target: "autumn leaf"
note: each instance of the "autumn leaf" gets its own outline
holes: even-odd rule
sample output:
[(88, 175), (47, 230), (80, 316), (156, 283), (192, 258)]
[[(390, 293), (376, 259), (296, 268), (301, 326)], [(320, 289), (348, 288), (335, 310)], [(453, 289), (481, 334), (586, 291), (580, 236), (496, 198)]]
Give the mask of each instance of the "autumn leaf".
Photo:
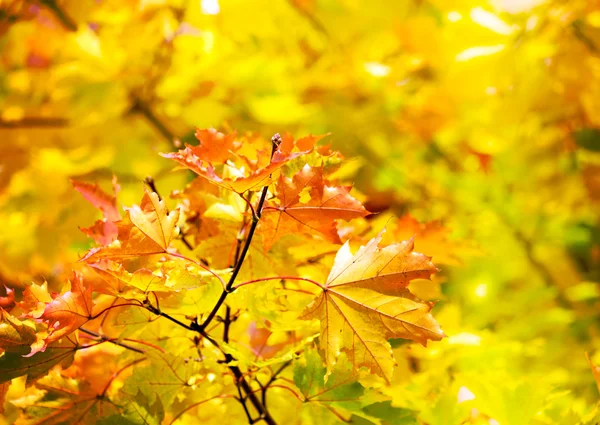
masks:
[(6, 296), (0, 296), (0, 308), (9, 311), (15, 306), (15, 298), (14, 289), (7, 287), (5, 287), (6, 292)]
[(197, 357), (190, 358), (167, 353), (148, 356), (149, 360), (134, 368), (132, 377), (123, 388), (123, 392), (135, 396), (140, 390), (147, 398), (149, 403), (152, 404), (159, 400), (165, 405), (171, 405), (175, 398), (185, 394), (189, 395), (196, 387), (202, 387), (206, 391), (206, 385), (211, 383), (206, 381), (205, 366)]
[(108, 245), (90, 250), (81, 260), (90, 263), (103, 259), (124, 259), (146, 255), (156, 254), (165, 252), (176, 231), (176, 226), (179, 216), (179, 209), (168, 212), (164, 200), (160, 200), (156, 193), (146, 191), (140, 206), (135, 205), (127, 210), (125, 218), (116, 223), (118, 235), (117, 239)]
[(89, 202), (94, 206), (102, 211), (106, 219), (110, 221), (117, 221), (121, 218), (118, 209), (116, 196), (120, 189), (115, 176), (113, 176), (113, 184), (114, 196), (107, 193), (97, 184), (92, 184), (75, 180), (72, 180), (73, 187)]
[(27, 287), (23, 293), (22, 300), (16, 304), (20, 309), (30, 317), (37, 319), (44, 311), (48, 302), (52, 301), (52, 297), (49, 294), (46, 281), (44, 284), (40, 285), (33, 283)]
[(197, 146), (189, 146), (195, 155), (202, 159), (212, 163), (226, 163), (230, 155), (230, 150), (233, 150), (233, 145), (237, 136), (236, 132), (226, 135), (213, 128), (208, 129), (196, 129), (195, 136), (201, 143)]
[(168, 246), (170, 241), (174, 235), (174, 230), (179, 217), (179, 210), (174, 210), (168, 213), (165, 201), (160, 199), (157, 193), (146, 191), (140, 206), (135, 205), (127, 209), (132, 223), (159, 246), (165, 251)]
[(412, 237), (416, 237), (418, 249), (423, 252), (427, 252), (430, 256), (436, 258), (436, 264), (441, 264), (457, 266), (461, 264), (462, 258), (469, 254), (473, 255), (475, 251), (472, 246), (469, 246), (463, 241), (451, 239), (451, 230), (438, 221), (424, 222), (420, 222), (410, 215), (407, 214), (393, 221), (386, 226), (389, 231), (384, 237), (384, 242), (391, 243), (396, 240), (404, 240)]
[(47, 335), (43, 335), (43, 344), (33, 343), (31, 352), (27, 356), (31, 356), (40, 351), (44, 351), (49, 344), (62, 338), (71, 333), (93, 318), (92, 312), (94, 305), (92, 298), (92, 286), (84, 284), (83, 275), (73, 272), (73, 278), (69, 281), (70, 287), (67, 291), (56, 296), (51, 302), (47, 303), (43, 313), (36, 320), (40, 322), (45, 322), (48, 326)]
[(599, 392), (600, 392), (600, 366), (598, 366), (594, 363), (592, 361), (588, 353), (586, 353), (586, 357), (591, 368), (595, 382)]
[(261, 226), (264, 233), (264, 242), (266, 251), (281, 237), (288, 234), (318, 232), (325, 235), (331, 242), (340, 243), (340, 238), (337, 232), (336, 220), (349, 220), (370, 214), (360, 202), (351, 196), (347, 187), (333, 187), (328, 185), (323, 176), (323, 167), (312, 167), (307, 164), (291, 178), (281, 175), (276, 186), (276, 196), (277, 202), (271, 202), (264, 208)]
[(120, 190), (120, 186), (118, 184), (115, 175), (112, 181), (114, 195), (110, 195), (101, 189), (98, 184), (93, 184), (72, 180), (73, 187), (89, 202), (94, 206), (102, 211), (104, 216), (103, 220), (97, 220), (91, 227), (85, 228), (81, 228), (81, 231), (101, 245), (106, 245), (113, 241), (117, 236), (117, 228), (114, 222), (119, 221), (121, 216), (117, 206), (117, 200), (116, 196)]
[(117, 414), (118, 406), (107, 398), (103, 392), (97, 392), (99, 386), (103, 388), (109, 386), (114, 376), (109, 369), (101, 376), (101, 380), (94, 385), (85, 379), (86, 375), (80, 376), (76, 379), (64, 375), (56, 369), (36, 382), (36, 387), (44, 391), (42, 397), (30, 406), (23, 402), (22, 407), (30, 407), (22, 413), (17, 423), (21, 425), (46, 424), (50, 425), (67, 424), (80, 425), (96, 423), (98, 418), (106, 415)]
[(295, 384), (301, 392), (304, 401), (300, 413), (305, 423), (339, 423), (340, 419), (348, 422), (353, 412), (358, 412), (369, 402), (363, 398), (364, 388), (357, 381), (358, 377), (350, 368), (350, 364), (346, 362), (341, 362), (337, 364), (328, 378), (326, 379), (328, 373), (315, 349), (307, 349), (300, 360), (295, 363), (293, 379)]
[(43, 352), (39, 352), (32, 356), (23, 357), (22, 353), (5, 352), (3, 356), (0, 356), (0, 369), (2, 372), (0, 375), (0, 383), (8, 382), (12, 379), (20, 376), (27, 375), (27, 381), (31, 382), (45, 375), (50, 369), (59, 364), (64, 367), (69, 366), (73, 361), (75, 353), (79, 348), (75, 340), (70, 337), (66, 337), (58, 341), (49, 344)]
[(23, 353), (28, 351), (29, 346), (36, 341), (36, 328), (27, 324), (12, 316), (4, 310), (0, 309), (0, 349), (1, 349), (7, 352), (19, 352)]
[(355, 369), (364, 367), (390, 381), (395, 362), (388, 339), (393, 338), (411, 339), (425, 345), (428, 340), (440, 340), (444, 335), (438, 324), (430, 313), (434, 303), (417, 299), (406, 287), (412, 279), (428, 279), (437, 269), (428, 257), (413, 251), (413, 239), (382, 248), (378, 247), (382, 234), (376, 237), (352, 255), (348, 242), (337, 253), (333, 267), (321, 292), (304, 311), (302, 318), (307, 319), (319, 318), (321, 325), (320, 347), (329, 371), (335, 365), (341, 352), (345, 353)]
[[(211, 129), (207, 130), (197, 130), (196, 135), (207, 142), (204, 148), (202, 143), (198, 146), (188, 145), (180, 151), (161, 155), (181, 164), (212, 183), (241, 194), (250, 190), (256, 190), (273, 182), (273, 173), (290, 161), (305, 154), (313, 149), (314, 145), (322, 136), (310, 136), (298, 140), (281, 143), (274, 153), (270, 161), (271, 145), (255, 140), (245, 140), (234, 143), (232, 138), (235, 134), (227, 136)], [(216, 154), (213, 145), (219, 140), (223, 140), (230, 153), (228, 165), (224, 166), (220, 176), (215, 167), (227, 161), (224, 155), (225, 149)]]
[(183, 290), (187, 290), (199, 287), (206, 283), (203, 279), (213, 275), (203, 270), (199, 270), (192, 265), (183, 266), (182, 264), (170, 265), (155, 271), (145, 268), (139, 269), (132, 273), (128, 272), (120, 263), (106, 260), (95, 263), (89, 265), (106, 280), (114, 290), (113, 293), (117, 294), (124, 291), (124, 288), (128, 286), (139, 290), (143, 292), (169, 292)]

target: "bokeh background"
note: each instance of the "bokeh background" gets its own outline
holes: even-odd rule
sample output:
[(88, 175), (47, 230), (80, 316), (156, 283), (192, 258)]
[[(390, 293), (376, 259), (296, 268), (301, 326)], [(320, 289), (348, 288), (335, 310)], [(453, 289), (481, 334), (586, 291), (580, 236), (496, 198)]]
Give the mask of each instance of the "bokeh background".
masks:
[(427, 295), (440, 301), (433, 311), (449, 337), (426, 348), (406, 346), (389, 393), (397, 406), (418, 410), (421, 423), (440, 425), (475, 423), (502, 425), (593, 423), (598, 392), (586, 354), (600, 364), (600, 2), (596, 0), (188, 0), (0, 0), (0, 283), (19, 288), (31, 281), (56, 283), (90, 245), (77, 226), (89, 225), (97, 213), (72, 189), (70, 178), (108, 183), (115, 173), (124, 188), (119, 198), (125, 206), (137, 202), (144, 177), (152, 176), (162, 193), (181, 187), (190, 176), (171, 172), (172, 163), (156, 155), (193, 140), (194, 127), (259, 132), (267, 137), (278, 131), (297, 135), (331, 133), (327, 141), (351, 159), (342, 171), (367, 198), (369, 210), (402, 218), (408, 234), (418, 232), (417, 249), (431, 255), (442, 270)]

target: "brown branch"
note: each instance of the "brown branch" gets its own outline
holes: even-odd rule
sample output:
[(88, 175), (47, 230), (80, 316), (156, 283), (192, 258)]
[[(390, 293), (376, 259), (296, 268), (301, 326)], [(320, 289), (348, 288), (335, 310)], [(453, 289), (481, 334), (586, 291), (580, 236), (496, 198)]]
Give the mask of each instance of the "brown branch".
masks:
[(576, 38), (584, 44), (590, 52), (596, 55), (600, 53), (600, 49), (596, 45), (593, 40), (588, 37), (584, 32), (584, 25), (582, 21), (576, 21), (571, 24), (571, 27)]
[(92, 331), (88, 330), (84, 328), (79, 328), (79, 331), (83, 332), (96, 338), (97, 340), (109, 342), (115, 345), (117, 345), (140, 354), (145, 354), (144, 351), (119, 341), (113, 338), (110, 338)]
[[(236, 385), (240, 394), (240, 399), (251, 425), (259, 421), (264, 421), (269, 425), (277, 425), (267, 409), (261, 402), (237, 365), (230, 364), (236, 360), (230, 353), (226, 353), (217, 341), (206, 332), (206, 328), (214, 318), (226, 299), (227, 295), (235, 290), (234, 284), (244, 262), (260, 219), (268, 190), (268, 185), (263, 188), (255, 213), (252, 216), (252, 222), (243, 247), (236, 260), (234, 270), (220, 297), (207, 318), (201, 325), (195, 321), (188, 325), (161, 311), (158, 306), (153, 306), (147, 299), (144, 303), (145, 308), (156, 315), (161, 316), (188, 330), (196, 331), (214, 345), (225, 357), (224, 361), (236, 379)], [(223, 341), (229, 342), (229, 327), (232, 320), (230, 307), (226, 306), (226, 315), (223, 321), (225, 325)], [(271, 158), (282, 141), (281, 136), (277, 134), (272, 137), (272, 147)], [(246, 400), (250, 401), (259, 414), (259, 418), (253, 419), (246, 405)], [(244, 397), (241, 392), (246, 393)], [(145, 184), (151, 184), (153, 181)]]
[(267, 407), (267, 400), (266, 398), (268, 389), (274, 381), (276, 381), (280, 373), (287, 367), (292, 363), (292, 360), (289, 360), (283, 364), (277, 371), (275, 371), (267, 383), (263, 386), (261, 384), (262, 396), (262, 404), (266, 409)]
[(170, 144), (176, 145), (177, 137), (156, 115), (147, 103), (140, 99), (139, 97), (135, 96), (133, 99), (133, 104), (131, 110), (132, 113), (138, 113), (142, 115), (154, 129), (158, 131)]
[(159, 201), (163, 200), (162, 199), (162, 197), (156, 187), (154, 179), (150, 176), (147, 176), (144, 180), (144, 184), (146, 184), (152, 191), (153, 192), (157, 194)]
[(57, 3), (56, 0), (39, 0), (40, 4), (44, 6), (54, 14), (54, 15), (65, 29), (72, 32), (77, 31), (78, 24), (69, 16), (62, 9)]
[(314, 16), (314, 14), (309, 11), (304, 7), (300, 5), (298, 1), (292, 0), (288, 0), (288, 2), (301, 16), (307, 20), (314, 29), (324, 35), (327, 39), (331, 39), (330, 35), (323, 23)]
[(0, 128), (16, 129), (23, 128), (34, 128), (38, 127), (43, 128), (66, 127), (69, 123), (68, 119), (62, 118), (56, 118), (34, 117), (29, 117), (18, 120), (0, 120)]
[[(202, 334), (213, 319), (224, 302), (228, 294), (231, 292), (236, 279), (240, 271), (250, 247), (252, 240), (262, 214), (262, 210), (265, 202), (268, 189), (268, 185), (263, 188), (260, 199), (256, 208), (256, 213), (252, 218), (252, 222), (242, 250), (231, 276), (220, 297), (212, 310), (202, 324), (197, 326), (199, 332)], [(277, 134), (272, 137), (272, 144), (271, 159), (281, 141), (281, 136)]]

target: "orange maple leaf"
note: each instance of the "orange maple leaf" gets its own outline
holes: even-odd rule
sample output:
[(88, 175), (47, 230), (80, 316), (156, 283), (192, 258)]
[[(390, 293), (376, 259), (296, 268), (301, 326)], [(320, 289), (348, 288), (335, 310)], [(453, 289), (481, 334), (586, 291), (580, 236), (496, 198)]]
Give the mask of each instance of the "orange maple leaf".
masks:
[[(231, 139), (235, 134), (226, 136), (211, 129), (209, 130), (198, 130), (196, 134), (199, 134), (208, 141), (208, 146), (202, 147), (188, 145), (183, 149), (177, 152), (162, 154), (166, 158), (172, 159), (215, 184), (238, 193), (243, 193), (249, 190), (255, 190), (274, 182), (272, 174), (288, 162), (311, 151), (317, 141), (325, 136), (308, 136), (295, 141), (285, 141), (281, 143), (273, 154), (270, 162), (271, 147), (260, 140), (254, 139), (235, 142)], [(215, 167), (226, 162), (224, 169), (219, 173)], [(225, 145), (220, 147), (216, 143), (221, 139)], [(228, 166), (228, 173), (223, 173)], [(230, 155), (225, 158), (226, 151)]]
[(81, 228), (81, 231), (101, 245), (105, 245), (113, 241), (117, 236), (117, 229), (114, 222), (121, 220), (121, 216), (117, 206), (117, 195), (120, 190), (120, 187), (117, 182), (116, 176), (113, 176), (112, 185), (113, 183), (113, 195), (108, 194), (101, 189), (97, 184), (93, 184), (72, 180), (73, 187), (81, 193), (84, 198), (97, 208), (103, 211), (104, 219), (96, 221), (93, 226), (86, 228)]
[(212, 163), (226, 163), (230, 156), (230, 150), (233, 150), (233, 146), (237, 136), (236, 132), (226, 135), (213, 128), (208, 129), (196, 129), (195, 136), (200, 141), (200, 145), (196, 146), (190, 146), (190, 148), (195, 155)]
[(412, 279), (427, 279), (438, 270), (427, 256), (413, 251), (413, 241), (409, 240), (382, 248), (377, 247), (381, 239), (381, 234), (352, 255), (348, 242), (338, 251), (331, 271), (322, 291), (304, 311), (302, 318), (307, 319), (319, 318), (321, 325), (320, 347), (330, 372), (341, 352), (345, 352), (355, 369), (365, 367), (390, 382), (395, 362), (388, 339), (393, 338), (411, 339), (425, 345), (428, 340), (441, 340), (444, 334), (430, 312), (435, 303), (418, 300), (406, 287)]
[(337, 187), (329, 186), (323, 177), (323, 169), (307, 165), (291, 178), (281, 175), (276, 185), (276, 196), (277, 202), (270, 202), (263, 210), (263, 218), (261, 222), (261, 228), (264, 234), (264, 243), (267, 251), (278, 239), (287, 234), (302, 232), (306, 233), (319, 232), (335, 243), (341, 243), (337, 230), (336, 220), (349, 220), (370, 214), (360, 202), (351, 196), (347, 187)]
[(176, 224), (179, 218), (179, 209), (168, 212), (164, 200), (160, 200), (156, 193), (146, 191), (140, 206), (135, 205), (128, 209), (124, 219), (116, 223), (118, 238), (108, 245), (90, 250), (80, 261), (94, 262), (104, 258), (109, 259), (125, 259), (139, 256), (157, 254), (166, 252), (168, 246), (175, 234)]
[(92, 312), (94, 305), (92, 298), (92, 286), (85, 286), (83, 277), (80, 273), (74, 272), (73, 277), (69, 282), (70, 287), (67, 291), (56, 296), (52, 301), (48, 302), (42, 314), (36, 320), (39, 322), (45, 322), (48, 326), (47, 335), (44, 334), (39, 340), (32, 344), (32, 350), (28, 355), (28, 357), (40, 351), (44, 351), (48, 344), (58, 340), (71, 333), (93, 318)]

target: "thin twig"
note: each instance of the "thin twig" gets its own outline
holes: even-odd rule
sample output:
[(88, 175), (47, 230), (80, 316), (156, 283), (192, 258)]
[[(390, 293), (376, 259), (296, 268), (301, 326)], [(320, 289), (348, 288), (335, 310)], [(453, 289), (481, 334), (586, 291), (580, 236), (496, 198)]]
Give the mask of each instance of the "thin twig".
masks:
[(267, 408), (267, 400), (266, 398), (268, 389), (271, 385), (277, 378), (280, 373), (293, 362), (291, 361), (293, 360), (289, 360), (286, 362), (275, 372), (273, 374), (267, 383), (263, 386), (261, 386), (262, 392), (262, 403), (265, 408)]
[(144, 351), (132, 346), (112, 338), (110, 338), (92, 331), (88, 330), (84, 328), (79, 328), (80, 331), (87, 334), (92, 336), (99, 340), (109, 342), (115, 345), (117, 345), (140, 354), (145, 354)]
[(325, 289), (324, 285), (311, 279), (307, 278), (300, 277), (294, 276), (273, 276), (275, 277), (270, 277), (254, 279), (249, 281), (243, 282), (237, 285), (235, 285), (234, 289), (240, 288), (240, 287), (259, 282), (274, 280), (290, 280), (303, 281), (308, 282), (321, 288)]
[(77, 23), (68, 15), (61, 8), (56, 2), (56, 0), (40, 0), (40, 4), (44, 6), (54, 14), (54, 15), (65, 29), (72, 32), (77, 31)]
[(64, 127), (68, 126), (69, 122), (66, 118), (56, 118), (34, 117), (27, 117), (17, 120), (0, 120), (0, 128), (16, 129), (23, 128), (45, 128)]
[(160, 202), (162, 199), (162, 197), (156, 187), (155, 181), (154, 180), (152, 176), (147, 176), (144, 180), (144, 184), (146, 184), (158, 197)]
[[(268, 190), (268, 184), (262, 190), (260, 199), (256, 208), (256, 213), (252, 218), (252, 222), (242, 250), (231, 276), (220, 297), (214, 307), (205, 320), (199, 327), (199, 331), (202, 333), (213, 319), (229, 294), (232, 290), (236, 279), (240, 271), (250, 247), (255, 232), (262, 214), (262, 210), (265, 202)], [(281, 141), (281, 137), (277, 134), (272, 137), (272, 144), (271, 159)]]
[(133, 105), (130, 112), (140, 113), (151, 125), (154, 128), (171, 144), (176, 145), (176, 142), (178, 139), (174, 133), (158, 118), (154, 112), (146, 102), (142, 101), (139, 97), (135, 96), (133, 99)]

